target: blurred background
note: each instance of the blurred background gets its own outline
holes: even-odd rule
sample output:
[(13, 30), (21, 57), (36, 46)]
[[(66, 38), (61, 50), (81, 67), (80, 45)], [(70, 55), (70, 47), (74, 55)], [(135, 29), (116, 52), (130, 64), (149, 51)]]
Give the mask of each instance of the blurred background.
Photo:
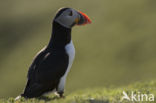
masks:
[(0, 0), (0, 70), (0, 97), (15, 97), (21, 93), (25, 85), (27, 72), (33, 58), (38, 51), (48, 44), (51, 34), (51, 23), (56, 11), (62, 7), (70, 7), (85, 12), (92, 20), (92, 24), (78, 27), (74, 27), (72, 33), (72, 38), (75, 45), (76, 51), (76, 57), (74, 63), (70, 72), (67, 79), (66, 88), (66, 94), (70, 93), (73, 91), (84, 88), (103, 87), (115, 86), (116, 87), (129, 84), (138, 81), (147, 81), (152, 80), (156, 78), (156, 0), (92, 0), (94, 1), (86, 0), (17, 0)]

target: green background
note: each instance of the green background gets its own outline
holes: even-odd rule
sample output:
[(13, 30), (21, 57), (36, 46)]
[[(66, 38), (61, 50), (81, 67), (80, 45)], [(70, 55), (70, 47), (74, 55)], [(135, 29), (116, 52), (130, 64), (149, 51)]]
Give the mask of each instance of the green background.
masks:
[(154, 0), (82, 0), (12, 0), (0, 0), (0, 97), (7, 97), (11, 96), (15, 97), (21, 93), (25, 85), (27, 72), (33, 58), (38, 51), (48, 44), (51, 34), (51, 23), (54, 16), (57, 10), (62, 7), (69, 7), (74, 8), (81, 11), (85, 13), (90, 17), (92, 21), (92, 25), (80, 26), (74, 27), (72, 33), (72, 37), (76, 50), (76, 55), (74, 63), (70, 72), (67, 79), (66, 88), (66, 92), (67, 94), (71, 92), (82, 88), (105, 87), (113, 86), (117, 87), (121, 85), (126, 85), (138, 81), (145, 81), (152, 80), (156, 78), (156, 1)]

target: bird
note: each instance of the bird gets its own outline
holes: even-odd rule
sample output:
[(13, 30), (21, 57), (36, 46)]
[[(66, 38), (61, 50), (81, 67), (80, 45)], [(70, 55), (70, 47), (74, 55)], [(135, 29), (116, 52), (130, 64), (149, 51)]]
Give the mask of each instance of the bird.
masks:
[(20, 96), (26, 98), (34, 98), (39, 97), (47, 93), (54, 91), (60, 96), (58, 97), (64, 97), (64, 90), (65, 86), (66, 78), (74, 60), (75, 54), (75, 50), (71, 37), (71, 32), (73, 27), (77, 25), (82, 25), (89, 24), (91, 23), (91, 19), (84, 13), (80, 11), (78, 11), (72, 8), (64, 7), (62, 8), (61, 8), (57, 11), (52, 23), (52, 31), (50, 40), (47, 46), (45, 46), (42, 50), (38, 52), (29, 68), (27, 76), (27, 82), (25, 88), (23, 92)]

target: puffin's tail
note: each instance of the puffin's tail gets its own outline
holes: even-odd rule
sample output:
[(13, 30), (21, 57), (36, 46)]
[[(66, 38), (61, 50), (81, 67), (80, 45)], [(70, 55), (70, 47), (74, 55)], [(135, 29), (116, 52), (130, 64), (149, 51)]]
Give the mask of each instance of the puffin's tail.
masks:
[(22, 96), (20, 95), (18, 96), (14, 99), (15, 101), (19, 100)]
[(14, 99), (16, 101), (22, 98), (23, 96), (24, 98), (26, 97), (22, 94), (18, 96)]

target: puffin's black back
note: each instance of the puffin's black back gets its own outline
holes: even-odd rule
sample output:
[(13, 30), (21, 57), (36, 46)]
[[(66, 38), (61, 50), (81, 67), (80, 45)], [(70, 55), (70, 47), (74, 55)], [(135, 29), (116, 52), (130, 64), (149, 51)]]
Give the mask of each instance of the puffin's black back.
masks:
[(53, 24), (53, 29), (52, 36), (48, 45), (48, 46), (39, 52), (33, 61), (33, 62), (29, 69), (28, 74), (28, 79), (26, 87), (22, 96), (29, 98), (41, 96), (42, 94), (53, 90), (53, 89), (57, 89), (60, 78), (63, 76), (68, 66), (68, 62), (69, 58), (65, 50), (65, 46), (71, 41), (71, 29), (67, 28), (64, 27), (54, 21)]

